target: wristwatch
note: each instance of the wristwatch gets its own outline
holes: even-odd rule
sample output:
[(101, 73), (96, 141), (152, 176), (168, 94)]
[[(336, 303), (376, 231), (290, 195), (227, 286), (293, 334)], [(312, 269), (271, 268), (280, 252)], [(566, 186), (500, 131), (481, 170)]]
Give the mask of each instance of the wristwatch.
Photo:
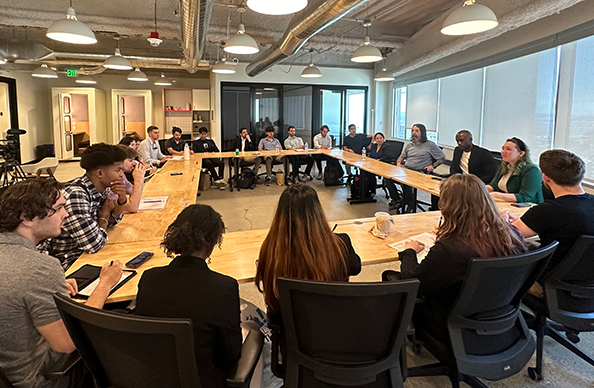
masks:
[(117, 204), (121, 206), (126, 204), (128, 200), (127, 196), (126, 199), (123, 203), (120, 203), (119, 199), (118, 198)]

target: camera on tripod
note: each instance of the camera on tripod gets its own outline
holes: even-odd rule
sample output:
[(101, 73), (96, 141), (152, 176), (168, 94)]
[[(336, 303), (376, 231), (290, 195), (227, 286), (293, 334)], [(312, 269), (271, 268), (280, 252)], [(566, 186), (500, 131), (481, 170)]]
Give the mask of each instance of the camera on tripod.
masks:
[(19, 136), (25, 134), (27, 131), (20, 129), (8, 129), (6, 133), (6, 139), (0, 139), (0, 155), (4, 160), (0, 166), (0, 187), (7, 186), (17, 182), (19, 180), (25, 179), (25, 175), (20, 165), (20, 145)]

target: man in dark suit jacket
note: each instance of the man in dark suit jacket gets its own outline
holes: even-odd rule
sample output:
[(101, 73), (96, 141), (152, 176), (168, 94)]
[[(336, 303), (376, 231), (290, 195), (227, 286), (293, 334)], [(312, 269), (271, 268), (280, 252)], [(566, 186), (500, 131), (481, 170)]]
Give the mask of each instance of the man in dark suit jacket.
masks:
[(498, 168), (498, 166), (491, 152), (472, 143), (472, 134), (467, 130), (461, 130), (456, 135), (456, 141), (459, 146), (455, 148), (450, 170), (451, 174), (461, 173), (472, 174), (478, 177), (487, 184), (492, 180)]
[[(239, 137), (235, 137), (232, 148), (233, 151), (239, 151), (241, 156), (241, 152), (253, 151), (257, 151), (257, 147), (252, 141), (247, 129), (248, 128), (242, 127), (239, 131)], [(254, 165), (254, 171), (257, 175), (261, 161), (261, 158), (256, 156), (243, 156), (241, 164), (239, 158), (232, 158), (234, 166), (234, 173), (237, 178), (239, 171), (239, 167), (242, 167), (246, 165)]]
[[(219, 158), (206, 158), (202, 160), (202, 168), (208, 169), (210, 175), (219, 189), (223, 190), (226, 188), (226, 184), (224, 180), (224, 166), (225, 164), (223, 160)], [(200, 137), (193, 141), (193, 151), (196, 153), (209, 153), (220, 152), (213, 139), (207, 139), (208, 128), (202, 126), (199, 130)], [(218, 167), (219, 172), (217, 173), (215, 167)]]

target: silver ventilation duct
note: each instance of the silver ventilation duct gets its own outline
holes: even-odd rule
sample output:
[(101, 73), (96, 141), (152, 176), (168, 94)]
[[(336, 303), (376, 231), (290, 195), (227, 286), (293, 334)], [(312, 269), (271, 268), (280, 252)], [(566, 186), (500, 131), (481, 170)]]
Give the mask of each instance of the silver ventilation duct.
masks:
[(254, 77), (280, 61), (296, 53), (307, 41), (307, 40), (333, 23), (358, 6), (366, 2), (368, 0), (327, 0), (311, 13), (307, 12), (307, 8), (293, 17), (292, 22), (293, 27), (289, 27), (278, 45), (269, 49), (249, 64), (246, 68), (247, 76)]
[(196, 73), (205, 47), (207, 31), (209, 26), (214, 2), (211, 0), (181, 0), (180, 5), (181, 16), (182, 22), (181, 29), (182, 47), (184, 58), (181, 63), (189, 73)]
[[(101, 66), (107, 58), (108, 58), (112, 55), (81, 53), (71, 53), (55, 52), (45, 57), (43, 61), (54, 64), (76, 65)], [(126, 58), (129, 59), (133, 67), (166, 69), (180, 69), (181, 65), (181, 59), (133, 56), (126, 55)]]

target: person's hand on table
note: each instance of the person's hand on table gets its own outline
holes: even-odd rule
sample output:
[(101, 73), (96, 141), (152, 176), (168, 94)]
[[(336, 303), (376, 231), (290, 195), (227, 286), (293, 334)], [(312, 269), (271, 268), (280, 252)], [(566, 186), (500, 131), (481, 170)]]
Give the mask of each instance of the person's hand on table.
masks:
[(76, 280), (71, 278), (72, 279), (65, 279), (66, 287), (67, 285), (69, 295), (74, 296), (78, 293), (78, 288)]
[(433, 165), (428, 165), (430, 166), (426, 166), (425, 169), (428, 173), (432, 173), (434, 170), (434, 169)]
[(331, 149), (329, 147), (325, 146), (321, 146), (322, 149)]
[(426, 246), (422, 243), (416, 240), (407, 240), (405, 244), (405, 249), (413, 249), (417, 253), (421, 252), (425, 247)]
[(100, 283), (110, 288), (111, 289), (118, 283), (121, 278), (122, 274), (122, 265), (119, 260), (115, 260), (112, 262), (105, 263), (102, 267), (100, 274)]
[(402, 167), (402, 164), (399, 160), (397, 163), (397, 167)]
[(137, 183), (144, 182), (144, 178), (146, 170), (146, 168), (144, 164), (138, 163), (135, 167), (132, 175), (134, 180), (135, 184)]
[(493, 192), (489, 192), (489, 193), (493, 199), (501, 199), (501, 193), (499, 192), (491, 191)]
[(194, 151), (192, 150), (190, 150), (190, 154), (193, 155), (194, 153)]
[(507, 222), (512, 223), (518, 220), (519, 218), (519, 217), (509, 213), (508, 211), (502, 211), (500, 214)]
[(174, 157), (171, 155), (166, 155), (168, 156), (164, 156), (162, 159), (161, 158), (159, 162), (162, 163), (167, 160), (171, 159)]

